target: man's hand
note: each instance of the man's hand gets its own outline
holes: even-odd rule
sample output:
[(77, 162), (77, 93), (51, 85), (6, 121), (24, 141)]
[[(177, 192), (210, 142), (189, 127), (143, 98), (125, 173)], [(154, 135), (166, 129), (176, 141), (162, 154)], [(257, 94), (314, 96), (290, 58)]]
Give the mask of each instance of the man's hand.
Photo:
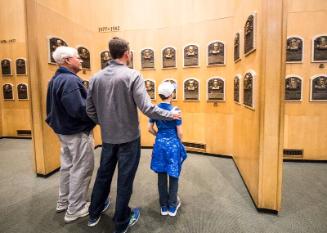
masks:
[(177, 120), (181, 119), (181, 112), (179, 111), (173, 110), (175, 111), (172, 111), (173, 116), (171, 117), (175, 120)]

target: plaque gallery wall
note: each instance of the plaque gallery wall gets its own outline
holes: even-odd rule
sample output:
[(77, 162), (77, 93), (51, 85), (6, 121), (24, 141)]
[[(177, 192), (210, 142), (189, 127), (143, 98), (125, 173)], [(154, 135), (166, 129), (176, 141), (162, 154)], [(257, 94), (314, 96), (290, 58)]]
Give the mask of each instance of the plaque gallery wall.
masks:
[[(239, 104), (241, 96), (243, 100), (243, 105), (253, 108), (253, 86), (254, 86), (252, 74), (246, 72), (243, 82), (243, 89), (240, 88), (241, 78), (239, 75), (234, 77), (234, 101)], [(207, 66), (218, 65), (225, 65), (226, 57), (226, 45), (221, 41), (217, 40), (208, 43), (206, 50)], [(303, 63), (304, 41), (301, 36), (290, 36), (287, 38), (286, 57), (287, 63)], [(303, 82), (301, 77), (294, 75), (288, 75), (285, 79), (285, 100), (290, 101), (302, 101)], [(221, 78), (207, 79), (206, 97), (208, 101), (225, 101), (225, 81)], [(311, 51), (312, 49), (312, 62), (327, 62), (327, 35), (317, 35), (312, 38)], [(326, 77), (322, 75), (310, 79), (310, 101), (327, 101), (326, 87)], [(248, 32), (244, 37), (244, 55), (247, 55), (255, 50), (254, 40), (255, 26), (255, 14), (249, 16), (244, 27)], [(193, 43), (185, 46), (183, 50), (183, 63), (184, 67), (199, 67), (199, 46)], [(184, 80), (183, 89), (183, 100), (200, 100), (200, 81), (197, 79)], [(177, 49), (172, 46), (167, 46), (162, 49), (161, 53), (162, 69), (177, 68)], [(141, 57), (141, 65), (142, 69), (155, 69), (155, 62), (154, 49), (146, 48), (140, 51)], [(91, 60), (90, 51), (84, 46), (77, 46), (78, 53), (82, 60), (82, 68), (91, 70)], [(69, 46), (64, 40), (58, 37), (51, 37), (49, 40), (49, 58), (50, 64), (54, 64), (52, 56), (53, 51), (59, 46)], [(26, 58), (17, 58), (15, 61), (15, 75), (27, 75)], [(1, 60), (1, 73), (4, 77), (13, 75), (12, 68), (12, 59), (6, 58)], [(240, 61), (240, 50), (241, 46), (240, 39), (240, 32), (236, 32), (234, 40), (234, 62)], [(14, 100), (13, 85), (8, 83), (3, 86), (3, 98), (6, 100)], [(112, 59), (108, 50), (104, 50), (100, 52), (100, 57), (101, 69), (105, 68), (110, 60)], [(155, 100), (155, 81), (150, 79), (145, 82), (150, 98)], [(27, 86), (21, 85), (17, 92), (20, 100), (28, 99), (27, 90)], [(83, 83), (87, 89), (89, 82), (84, 79)], [(177, 89), (173, 99), (177, 101)], [(133, 59), (128, 66), (133, 67)]]
[[(178, 64), (182, 64), (183, 68), (201, 67), (199, 62), (201, 47), (195, 43), (189, 43), (182, 48), (181, 63), (178, 62), (178, 49), (172, 45), (161, 48), (160, 59), (162, 69), (174, 69), (178, 68)], [(243, 53), (245, 57), (256, 50), (256, 12), (247, 17), (243, 29), (235, 33), (233, 44), (233, 59), (235, 63), (241, 61), (241, 52), (242, 45), (241, 37), (243, 32)], [(234, 78), (233, 99), (235, 103), (242, 103), (243, 105), (254, 109), (254, 105), (255, 81), (253, 72), (247, 72), (242, 76), (237, 74)], [(226, 65), (226, 46), (225, 42), (218, 40), (208, 42), (207, 48), (203, 48), (206, 59), (207, 66), (217, 66)], [(287, 36), (286, 59), (286, 63), (302, 63), (304, 59), (304, 39), (299, 35)], [(201, 98), (200, 87), (202, 79), (190, 78), (183, 81), (182, 87), (177, 86), (177, 81), (173, 79), (168, 80), (175, 83), (177, 87), (174, 94), (174, 100), (177, 100), (177, 91), (181, 88), (183, 95), (183, 100), (188, 101), (199, 101)], [(225, 87), (226, 83), (224, 78), (207, 78), (205, 82), (206, 86), (206, 91), (205, 95), (207, 101), (226, 101)], [(301, 101), (304, 83), (301, 77), (294, 75), (285, 77), (285, 100), (290, 101)], [(312, 52), (311, 62), (327, 62), (327, 35), (313, 35), (310, 47)], [(327, 99), (324, 86), (326, 82), (325, 76), (321, 75), (310, 79), (310, 101), (323, 101)], [(156, 68), (155, 49), (150, 47), (146, 47), (139, 52), (141, 58), (140, 62), (142, 70), (150, 70)], [(68, 46), (68, 43), (62, 38), (55, 36), (53, 37), (48, 37), (48, 52), (49, 64), (55, 64), (52, 54), (55, 49), (60, 46)], [(91, 51), (85, 46), (76, 46), (82, 61), (82, 68), (86, 70), (91, 70)], [(15, 75), (27, 75), (26, 58), (17, 58), (15, 61)], [(1, 60), (1, 73), (4, 77), (13, 75), (11, 59), (6, 58)], [(156, 100), (156, 86), (155, 79), (146, 79), (145, 83), (148, 93), (152, 100)], [(109, 50), (104, 50), (99, 52), (100, 62), (101, 69), (105, 68), (112, 59)], [(5, 84), (3, 91), (6, 90), (6, 99), (3, 94), (4, 99), (9, 100), (14, 100), (13, 84)], [(21, 85), (19, 90), (17, 89), (18, 99), (22, 100), (28, 99), (27, 90), (27, 85)], [(134, 68), (134, 51), (131, 51), (132, 58), (129, 67)], [(89, 84), (88, 80), (83, 80), (84, 87), (88, 88)]]
[[(286, 58), (287, 63), (303, 63), (304, 41), (302, 37), (297, 35), (287, 37)], [(206, 49), (207, 64), (208, 66), (217, 65), (226, 65), (226, 47), (224, 42), (217, 40), (209, 43)], [(247, 56), (256, 50), (256, 14), (252, 13), (247, 19), (243, 29), (244, 35), (244, 55)], [(311, 47), (312, 55), (311, 62), (327, 62), (327, 35), (315, 35), (312, 39)], [(183, 67), (199, 67), (200, 47), (195, 43), (184, 45), (183, 52)], [(161, 50), (161, 58), (162, 68), (164, 69), (177, 67), (177, 49), (172, 46), (167, 46)], [(141, 57), (141, 69), (155, 69), (155, 50), (152, 48), (145, 48), (140, 51)], [(49, 37), (48, 47), (49, 46), (49, 64), (55, 64), (52, 54), (55, 49), (60, 46), (68, 46), (68, 44), (62, 39), (58, 37)], [(85, 69), (91, 69), (90, 62), (90, 52), (85, 46), (77, 46), (79, 54), (83, 61), (82, 66)], [(240, 61), (241, 37), (241, 31), (235, 34), (234, 43), (234, 62)], [(107, 49), (99, 53), (100, 55), (101, 68), (103, 69), (111, 59), (110, 53)], [(2, 75), (11, 75), (11, 61), (8, 59), (4, 59), (2, 63)], [(130, 67), (133, 68), (133, 55)]]

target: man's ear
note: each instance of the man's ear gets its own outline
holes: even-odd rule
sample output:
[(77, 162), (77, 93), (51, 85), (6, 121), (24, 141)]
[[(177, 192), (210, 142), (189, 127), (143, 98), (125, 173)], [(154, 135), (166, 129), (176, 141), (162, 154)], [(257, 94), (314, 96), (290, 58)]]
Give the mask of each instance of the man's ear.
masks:
[(65, 58), (64, 61), (64, 63), (69, 64), (71, 64), (69, 60), (69, 58)]

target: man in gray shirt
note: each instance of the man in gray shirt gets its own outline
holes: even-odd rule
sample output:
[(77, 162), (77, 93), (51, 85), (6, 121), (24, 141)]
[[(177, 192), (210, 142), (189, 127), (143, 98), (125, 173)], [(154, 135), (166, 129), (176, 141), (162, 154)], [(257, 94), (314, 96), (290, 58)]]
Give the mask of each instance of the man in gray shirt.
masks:
[(93, 189), (89, 211), (90, 215), (88, 225), (93, 227), (99, 222), (101, 214), (108, 207), (108, 203), (107, 199), (110, 192), (111, 182), (117, 162), (118, 164), (118, 172), (117, 193), (115, 213), (113, 219), (115, 223), (116, 233), (127, 232), (128, 227), (136, 223), (141, 213), (138, 208), (131, 209), (128, 205), (132, 192), (134, 179), (140, 159), (140, 137), (138, 115), (137, 107), (145, 114), (152, 119), (165, 120), (172, 120), (181, 118), (179, 112), (172, 112), (164, 110), (152, 104), (150, 99), (146, 91), (144, 81), (140, 74), (135, 70), (128, 68), (131, 55), (128, 42), (120, 38), (114, 37), (109, 43), (109, 49), (113, 59), (108, 66), (99, 72), (91, 79), (87, 102), (87, 113), (90, 118), (101, 127), (102, 145), (101, 160), (97, 175)]

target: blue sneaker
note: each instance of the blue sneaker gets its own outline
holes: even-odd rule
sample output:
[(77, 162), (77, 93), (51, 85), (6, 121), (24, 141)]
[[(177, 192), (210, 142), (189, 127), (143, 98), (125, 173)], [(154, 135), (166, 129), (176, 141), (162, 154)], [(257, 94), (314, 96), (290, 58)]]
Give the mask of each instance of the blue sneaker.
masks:
[(101, 213), (103, 213), (107, 211), (111, 204), (111, 202), (110, 198), (107, 198), (105, 202), (105, 205)]
[[(101, 218), (101, 216), (100, 214), (97, 218), (93, 218), (89, 217), (88, 224), (89, 227), (93, 227), (97, 225), (99, 222)], [(105, 205), (101, 213), (103, 213), (110, 207), (111, 203), (109, 198), (105, 201)]]
[(169, 213), (168, 211), (169, 216), (173, 216), (172, 217), (176, 216), (177, 212), (181, 205), (181, 202), (179, 198), (177, 200), (177, 206), (175, 207), (169, 207)]
[(159, 209), (161, 209), (161, 215), (165, 216), (168, 215), (168, 208), (165, 206), (163, 206)]
[(140, 210), (139, 208), (136, 208), (132, 209), (132, 210), (128, 226), (122, 231), (118, 232), (119, 231), (115, 231), (115, 233), (127, 233), (128, 229), (132, 226), (136, 224), (139, 219), (140, 215)]
[(140, 210), (139, 208), (135, 208), (133, 209), (132, 210), (131, 215), (128, 227), (130, 227), (136, 224), (136, 223), (139, 219), (140, 215)]

